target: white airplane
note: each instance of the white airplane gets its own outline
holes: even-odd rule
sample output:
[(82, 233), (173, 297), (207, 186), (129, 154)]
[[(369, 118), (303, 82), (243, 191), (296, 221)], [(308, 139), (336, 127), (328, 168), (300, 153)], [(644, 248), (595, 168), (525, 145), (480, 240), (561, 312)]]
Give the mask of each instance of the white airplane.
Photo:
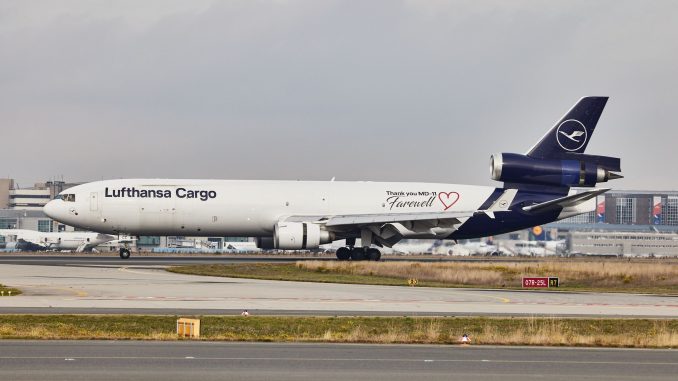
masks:
[(458, 245), (455, 245), (452, 249), (450, 253), (456, 256), (481, 255), (485, 256), (492, 255), (499, 255), (500, 252), (497, 246), (486, 242), (473, 242), (469, 241)]
[(41, 232), (32, 230), (18, 229), (0, 229), (0, 235), (5, 237), (6, 248), (27, 251), (49, 251), (53, 250), (60, 251), (65, 250), (79, 252), (89, 251), (101, 244), (114, 240), (116, 236), (92, 232)]
[[(502, 187), (431, 183), (385, 182), (200, 180), (136, 179), (98, 181), (69, 188), (45, 206), (44, 213), (56, 220), (69, 225), (110, 234), (200, 236), (257, 236), (257, 246), (263, 249), (314, 250), (323, 244), (345, 239), (347, 244), (335, 253), (340, 260), (378, 260), (381, 255), (378, 247), (391, 247), (402, 239), (468, 239), (500, 234), (547, 223), (590, 211), (595, 208), (595, 197), (610, 189), (598, 188), (576, 192), (571, 187), (594, 187), (598, 183), (621, 177), (620, 159), (583, 154), (607, 101), (608, 97), (584, 97), (526, 154), (494, 154), (491, 160), (492, 179), (504, 182)], [(121, 247), (120, 256), (128, 259), (130, 251)], [(572, 140), (563, 137), (561, 132), (570, 137), (580, 137)], [(361, 247), (355, 244), (360, 237)]]
[(509, 240), (501, 241), (501, 249), (514, 255), (531, 256), (552, 256), (557, 255), (564, 250), (566, 246), (564, 240), (552, 241), (538, 241), (516, 240), (515, 241)]
[(263, 250), (257, 246), (255, 242), (236, 242), (225, 241), (223, 244), (223, 249), (230, 252), (243, 253), (249, 253), (260, 252)]

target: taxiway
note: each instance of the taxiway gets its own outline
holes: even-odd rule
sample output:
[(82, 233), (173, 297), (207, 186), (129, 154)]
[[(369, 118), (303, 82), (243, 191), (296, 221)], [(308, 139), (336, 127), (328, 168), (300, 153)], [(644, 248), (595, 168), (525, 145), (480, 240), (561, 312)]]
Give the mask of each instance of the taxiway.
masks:
[(54, 380), (105, 380), (138, 379), (167, 381), (192, 379), (209, 380), (235, 379), (240, 380), (274, 379), (279, 380), (358, 380), (362, 379), (395, 381), (419, 379), (436, 380), (486, 380), (521, 381), (534, 379), (563, 380), (674, 380), (678, 370), (677, 352), (669, 350), (642, 350), (577, 348), (475, 347), (416, 345), (297, 344), (197, 342), (78, 341), (0, 341), (0, 379), (23, 380), (47, 379)]

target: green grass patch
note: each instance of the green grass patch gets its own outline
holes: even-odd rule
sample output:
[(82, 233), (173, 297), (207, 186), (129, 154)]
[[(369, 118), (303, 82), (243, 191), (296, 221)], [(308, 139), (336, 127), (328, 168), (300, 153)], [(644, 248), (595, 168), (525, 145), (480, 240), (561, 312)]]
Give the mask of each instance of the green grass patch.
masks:
[(0, 296), (2, 296), (4, 292), (4, 296), (15, 296), (21, 294), (21, 291), (15, 288), (8, 287), (1, 284), (0, 285)]
[[(474, 318), (470, 317), (450, 318), (426, 317), (331, 317), (239, 316), (201, 316), (201, 340), (229, 341), (372, 343), (453, 344), (457, 344), (463, 332), (469, 334), (474, 344), (514, 345), (585, 346), (657, 348), (678, 348), (678, 320), (624, 319), (567, 319), (545, 318)], [(179, 340), (175, 332), (177, 316), (67, 315), (1, 315), (0, 320), (0, 339), (124, 339), (147, 340)]]

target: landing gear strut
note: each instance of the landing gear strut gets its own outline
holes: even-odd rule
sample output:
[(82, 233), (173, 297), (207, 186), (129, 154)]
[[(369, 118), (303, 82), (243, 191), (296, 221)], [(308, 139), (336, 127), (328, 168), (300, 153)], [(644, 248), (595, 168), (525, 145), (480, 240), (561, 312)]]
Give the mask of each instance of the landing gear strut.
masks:
[(127, 259), (130, 257), (131, 253), (129, 249), (127, 248), (120, 248), (119, 254), (121, 259)]

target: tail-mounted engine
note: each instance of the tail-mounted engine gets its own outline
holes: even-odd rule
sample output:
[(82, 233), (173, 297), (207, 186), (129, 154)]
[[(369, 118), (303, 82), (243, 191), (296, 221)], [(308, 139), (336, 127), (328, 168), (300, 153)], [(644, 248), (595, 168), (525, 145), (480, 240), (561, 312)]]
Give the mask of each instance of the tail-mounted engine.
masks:
[(615, 172), (620, 172), (620, 160), (616, 158), (581, 154), (564, 154), (561, 159), (541, 159), (513, 153), (502, 153), (491, 155), (491, 179), (508, 183), (531, 184), (574, 187), (593, 187), (597, 184), (624, 177)]

